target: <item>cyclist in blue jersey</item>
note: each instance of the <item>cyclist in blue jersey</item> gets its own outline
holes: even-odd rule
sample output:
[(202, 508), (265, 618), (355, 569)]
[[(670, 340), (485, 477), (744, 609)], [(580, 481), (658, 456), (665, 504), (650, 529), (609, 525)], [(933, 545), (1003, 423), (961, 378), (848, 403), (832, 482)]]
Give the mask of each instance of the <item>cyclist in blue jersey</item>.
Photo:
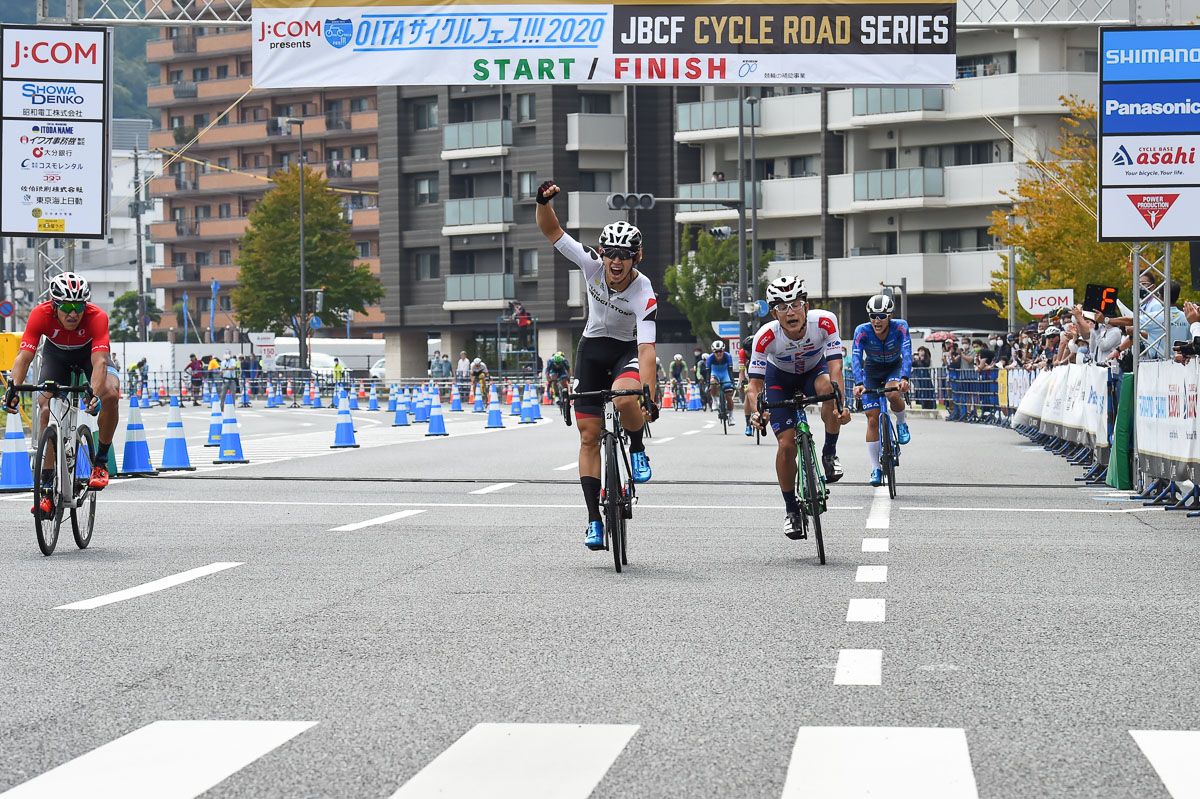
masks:
[[(723, 340), (718, 339), (712, 343), (712, 352), (706, 360), (710, 376), (710, 393), (713, 398), (714, 402), (724, 401), (728, 416), (732, 418), (733, 401), (732, 397), (734, 361), (732, 356), (727, 351)], [(727, 396), (721, 397), (727, 391)]]
[[(909, 391), (912, 368), (912, 350), (907, 321), (893, 319), (894, 301), (889, 295), (880, 294), (871, 297), (867, 304), (870, 321), (857, 326), (853, 339), (852, 360), (855, 398), (862, 399), (865, 393), (872, 395), (862, 402), (868, 419), (866, 434), (867, 451), (872, 470), (870, 481), (872, 486), (882, 485), (882, 472), (879, 466), (880, 448), (878, 422), (882, 399), (886, 397), (897, 424), (897, 442), (902, 445), (909, 443), (911, 437), (906, 418), (904, 394)], [(873, 393), (885, 388), (897, 388), (901, 391), (888, 394)]]

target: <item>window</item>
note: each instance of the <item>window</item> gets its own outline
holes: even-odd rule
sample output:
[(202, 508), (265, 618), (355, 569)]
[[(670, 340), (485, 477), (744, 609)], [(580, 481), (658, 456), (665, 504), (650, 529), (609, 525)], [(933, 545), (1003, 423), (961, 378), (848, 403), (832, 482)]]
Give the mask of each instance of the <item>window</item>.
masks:
[(209, 78), (209, 69), (206, 67), (201, 67), (192, 69), (192, 80), (196, 82), (207, 81)]
[(215, 69), (215, 75), (217, 80), (223, 79), (227, 79), (229, 76), (229, 65), (218, 65)]
[(195, 219), (211, 219), (211, 206), (207, 205), (200, 205), (195, 207), (194, 212)]
[(232, 217), (231, 208), (231, 204), (227, 203), (218, 204), (218, 217), (223, 219)]
[[(350, 109), (351, 113), (358, 113), (370, 111), (370, 102), (368, 97), (350, 98)], [(436, 100), (434, 100), (434, 113), (434, 122), (433, 127), (436, 127)]]
[(957, 59), (957, 78), (970, 78), (1011, 73), (1015, 71), (1016, 52), (1003, 52), (999, 53), (961, 57)]
[(151, 244), (145, 246), (144, 258), (145, 262), (152, 263), (156, 260), (155, 245)]
[(180, 116), (171, 116), (170, 119), (170, 128), (175, 129), (184, 128), (184, 117)]
[(210, 121), (210, 114), (205, 113), (194, 114), (193, 121), (194, 127), (199, 128), (206, 127)]
[(519, 251), (519, 273), (520, 277), (536, 277), (538, 273), (538, 249), (523, 249)]
[(518, 121), (523, 122), (532, 121), (536, 119), (536, 95), (532, 93), (517, 94), (518, 114)]
[(232, 311), (231, 297), (228, 293), (219, 295), (219, 309), (222, 311)]
[(230, 124), (230, 118), (231, 118), (229, 113), (224, 113), (217, 119), (216, 126), (225, 126)]
[(230, 157), (222, 157), (218, 159), (217, 166), (226, 169), (230, 168)]
[(415, 201), (417, 205), (435, 204), (439, 202), (438, 195), (438, 181), (436, 175), (414, 177), (415, 197)]
[(218, 263), (221, 265), (232, 265), (232, 254), (231, 250), (219, 250), (219, 259)]
[(985, 250), (991, 250), (994, 246), (994, 240), (986, 227), (922, 231), (922, 252), (965, 252)]
[(820, 156), (814, 155), (808, 155), (804, 156), (794, 156), (789, 159), (789, 177), (809, 177), (819, 175), (818, 162)]
[(536, 172), (520, 172), (518, 175), (519, 197), (523, 199), (531, 198), (535, 196), (538, 185)]
[(593, 114), (611, 114), (612, 95), (605, 93), (590, 93), (582, 92), (579, 94), (580, 106), (580, 113)]
[(195, 263), (200, 266), (206, 266), (210, 265), (210, 254), (207, 252), (197, 252), (195, 255)]
[(580, 191), (597, 192), (608, 192), (612, 190), (612, 173), (605, 171), (580, 171), (579, 176)]
[(412, 101), (413, 123), (414, 130), (430, 130), (435, 129), (439, 126), (438, 107), (437, 98), (421, 98)]
[(179, 83), (183, 81), (183, 70), (172, 70), (168, 72), (168, 83), (174, 84), (175, 83)]
[(793, 238), (788, 241), (788, 252), (790, 260), (806, 260), (814, 258), (814, 238), (810, 237)]
[(1012, 161), (1012, 151), (1011, 142), (1003, 140), (926, 146), (921, 148), (921, 167), (945, 167)]
[(418, 252), (414, 254), (414, 262), (416, 277), (417, 280), (434, 280), (440, 278), (439, 259), (439, 255), (437, 250)]
[(358, 257), (363, 258), (371, 258), (371, 243), (368, 241), (360, 241), (355, 243)]
[(188, 262), (186, 253), (182, 252), (172, 252), (172, 266), (186, 265)]
[(83, 250), (84, 249), (90, 249), (90, 241), (88, 240), (83, 240), (81, 244)]
[(351, 159), (354, 161), (361, 161), (369, 159), (369, 148), (366, 144), (361, 146), (351, 146)]

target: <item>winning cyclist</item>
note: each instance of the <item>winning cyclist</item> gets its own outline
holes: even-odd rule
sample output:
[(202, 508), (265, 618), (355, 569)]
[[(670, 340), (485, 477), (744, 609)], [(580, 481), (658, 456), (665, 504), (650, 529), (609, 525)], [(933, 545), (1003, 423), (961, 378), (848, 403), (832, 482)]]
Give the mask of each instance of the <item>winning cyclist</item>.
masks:
[[(634, 482), (645, 483), (652, 477), (643, 439), (645, 423), (657, 417), (657, 390), (655, 349), (657, 301), (649, 278), (636, 268), (643, 258), (642, 234), (634, 225), (621, 221), (610, 223), (601, 230), (598, 253), (584, 247), (562, 229), (549, 203), (561, 189), (551, 181), (544, 182), (537, 191), (536, 220), (540, 230), (559, 252), (579, 266), (583, 273), (588, 294), (588, 320), (577, 351), (575, 392), (584, 393), (610, 388), (615, 391), (640, 389), (644, 383), (650, 386), (650, 407), (640, 409), (637, 396), (616, 397), (613, 402), (631, 444), (629, 449)], [(604, 529), (600, 511), (601, 463), (599, 444), (603, 429), (603, 405), (593, 400), (575, 402), (580, 438), (579, 473), (589, 517), (585, 546), (595, 551), (603, 548)]]
[[(882, 398), (886, 397), (897, 424), (897, 442), (902, 445), (908, 444), (911, 438), (906, 419), (904, 395), (910, 390), (910, 379), (912, 368), (912, 349), (908, 326), (905, 320), (893, 319), (894, 302), (891, 296), (879, 294), (870, 298), (866, 306), (870, 321), (859, 325), (855, 331), (851, 356), (855, 398), (862, 399), (865, 394), (871, 394), (862, 404), (867, 417), (866, 444), (871, 469), (870, 484), (875, 487), (882, 485), (882, 472), (879, 466), (880, 450), (878, 421)], [(897, 388), (901, 391), (885, 395), (877, 393), (881, 388)]]
[(545, 377), (548, 390), (552, 390), (556, 400), (562, 388), (569, 384), (571, 373), (570, 363), (563, 352), (557, 351), (548, 361), (545, 368)]
[(710, 377), (710, 394), (715, 402), (721, 402), (726, 409), (727, 415), (732, 418), (733, 401), (732, 397), (733, 385), (732, 372), (734, 364), (733, 358), (726, 350), (725, 342), (719, 338), (713, 342), (711, 346), (712, 352), (706, 360)]
[[(842, 345), (834, 314), (821, 310), (809, 310), (804, 282), (793, 276), (782, 276), (771, 283), (766, 294), (773, 319), (756, 333), (751, 352), (747, 400), (756, 408), (758, 396), (765, 388), (768, 402), (775, 403), (791, 398), (798, 389), (810, 397), (832, 393), (834, 384), (842, 384)], [(797, 471), (796, 410), (788, 408), (771, 410), (770, 422), (777, 439), (776, 471), (786, 508), (785, 536), (794, 539), (803, 537), (803, 521), (795, 490)], [(841, 425), (850, 422), (850, 412), (844, 408), (839, 416), (834, 399), (821, 404), (826, 433), (822, 460), (827, 482), (832, 483), (842, 478), (842, 471), (836, 453), (836, 444)], [(755, 425), (763, 425), (756, 411), (753, 418)]]
[(673, 358), (670, 370), (670, 378), (672, 389), (675, 395), (675, 407), (677, 411), (687, 404), (679, 399), (686, 394), (685, 387), (688, 379), (689, 371), (682, 354), (676, 353)]
[[(87, 378), (94, 394), (86, 409), (93, 414), (99, 407), (98, 430), (99, 444), (94, 456), (89, 486), (99, 491), (108, 485), (107, 459), (118, 421), (119, 371), (111, 360), (108, 316), (102, 309), (89, 303), (91, 292), (88, 281), (74, 273), (62, 273), (51, 279), (49, 290), (51, 300), (40, 304), (31, 311), (11, 373), (11, 382), (4, 398), (5, 411), (17, 413), (19, 400), (13, 385), (23, 384), (43, 336), (47, 345), (42, 348), (41, 381), (70, 386), (75, 371)], [(40, 417), (42, 430), (49, 422), (49, 394), (39, 396)], [(44, 485), (52, 479), (53, 469), (42, 464)], [(53, 512), (43, 497), (41, 510), (45, 513)]]

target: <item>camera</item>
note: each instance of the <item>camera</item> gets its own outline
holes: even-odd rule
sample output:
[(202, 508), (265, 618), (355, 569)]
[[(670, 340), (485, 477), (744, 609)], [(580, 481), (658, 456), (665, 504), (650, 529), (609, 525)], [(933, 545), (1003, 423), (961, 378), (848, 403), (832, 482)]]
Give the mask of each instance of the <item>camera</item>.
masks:
[(1173, 343), (1173, 347), (1176, 352), (1182, 355), (1190, 357), (1200, 356), (1200, 335), (1190, 340), (1178, 340)]

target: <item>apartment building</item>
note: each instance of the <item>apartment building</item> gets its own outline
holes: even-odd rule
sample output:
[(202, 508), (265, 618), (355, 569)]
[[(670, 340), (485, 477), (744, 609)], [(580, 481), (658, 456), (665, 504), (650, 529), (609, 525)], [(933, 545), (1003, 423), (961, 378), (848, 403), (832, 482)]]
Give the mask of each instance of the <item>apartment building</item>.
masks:
[[(184, 325), (183, 313), (172, 313), (187, 294), (188, 326), (221, 341), (232, 341), (238, 329), (232, 315), (231, 290), (238, 285), (238, 242), (256, 200), (272, 187), (270, 175), (298, 161), (301, 126), (307, 163), (339, 191), (360, 259), (379, 272), (379, 174), (378, 129), (375, 88), (251, 90), (251, 31), (247, 28), (162, 28), (162, 38), (147, 43), (147, 62), (160, 65), (160, 83), (148, 87), (148, 105), (161, 111), (161, 129), (150, 136), (150, 145), (165, 152), (183, 152), (151, 186), (152, 195), (164, 199), (163, 222), (151, 226), (151, 239), (164, 247), (164, 267), (153, 272), (151, 285), (162, 294), (167, 312), (158, 329), (174, 328), (180, 336)], [(379, 330), (385, 318), (379, 308), (355, 317), (354, 335), (369, 335)], [(303, 125), (281, 123), (281, 118), (303, 119)], [(212, 282), (219, 283), (214, 310)], [(188, 147), (198, 133), (215, 124)]]
[[(699, 153), (672, 141), (674, 105), (699, 99), (698, 89), (538, 86), (522, 87), (387, 87), (379, 89), (382, 274), (386, 293), (383, 305), (389, 374), (423, 374), (428, 339), (439, 338), (443, 352), (474, 351), (493, 359), (500, 350), (534, 349), (544, 358), (557, 350), (571, 350), (585, 324), (586, 300), (579, 270), (555, 252), (534, 223), (536, 187), (551, 178), (564, 188), (554, 207), (565, 230), (593, 246), (604, 224), (626, 217), (644, 230), (646, 255), (643, 267), (664, 298), (663, 269), (677, 257), (678, 233), (669, 204), (632, 214), (608, 210), (605, 199), (610, 192), (633, 190), (671, 197), (676, 184), (699, 181)], [(673, 308), (664, 308), (659, 315), (660, 337), (683, 340), (689, 325)], [(536, 319), (536, 336), (505, 321), (515, 300)]]

